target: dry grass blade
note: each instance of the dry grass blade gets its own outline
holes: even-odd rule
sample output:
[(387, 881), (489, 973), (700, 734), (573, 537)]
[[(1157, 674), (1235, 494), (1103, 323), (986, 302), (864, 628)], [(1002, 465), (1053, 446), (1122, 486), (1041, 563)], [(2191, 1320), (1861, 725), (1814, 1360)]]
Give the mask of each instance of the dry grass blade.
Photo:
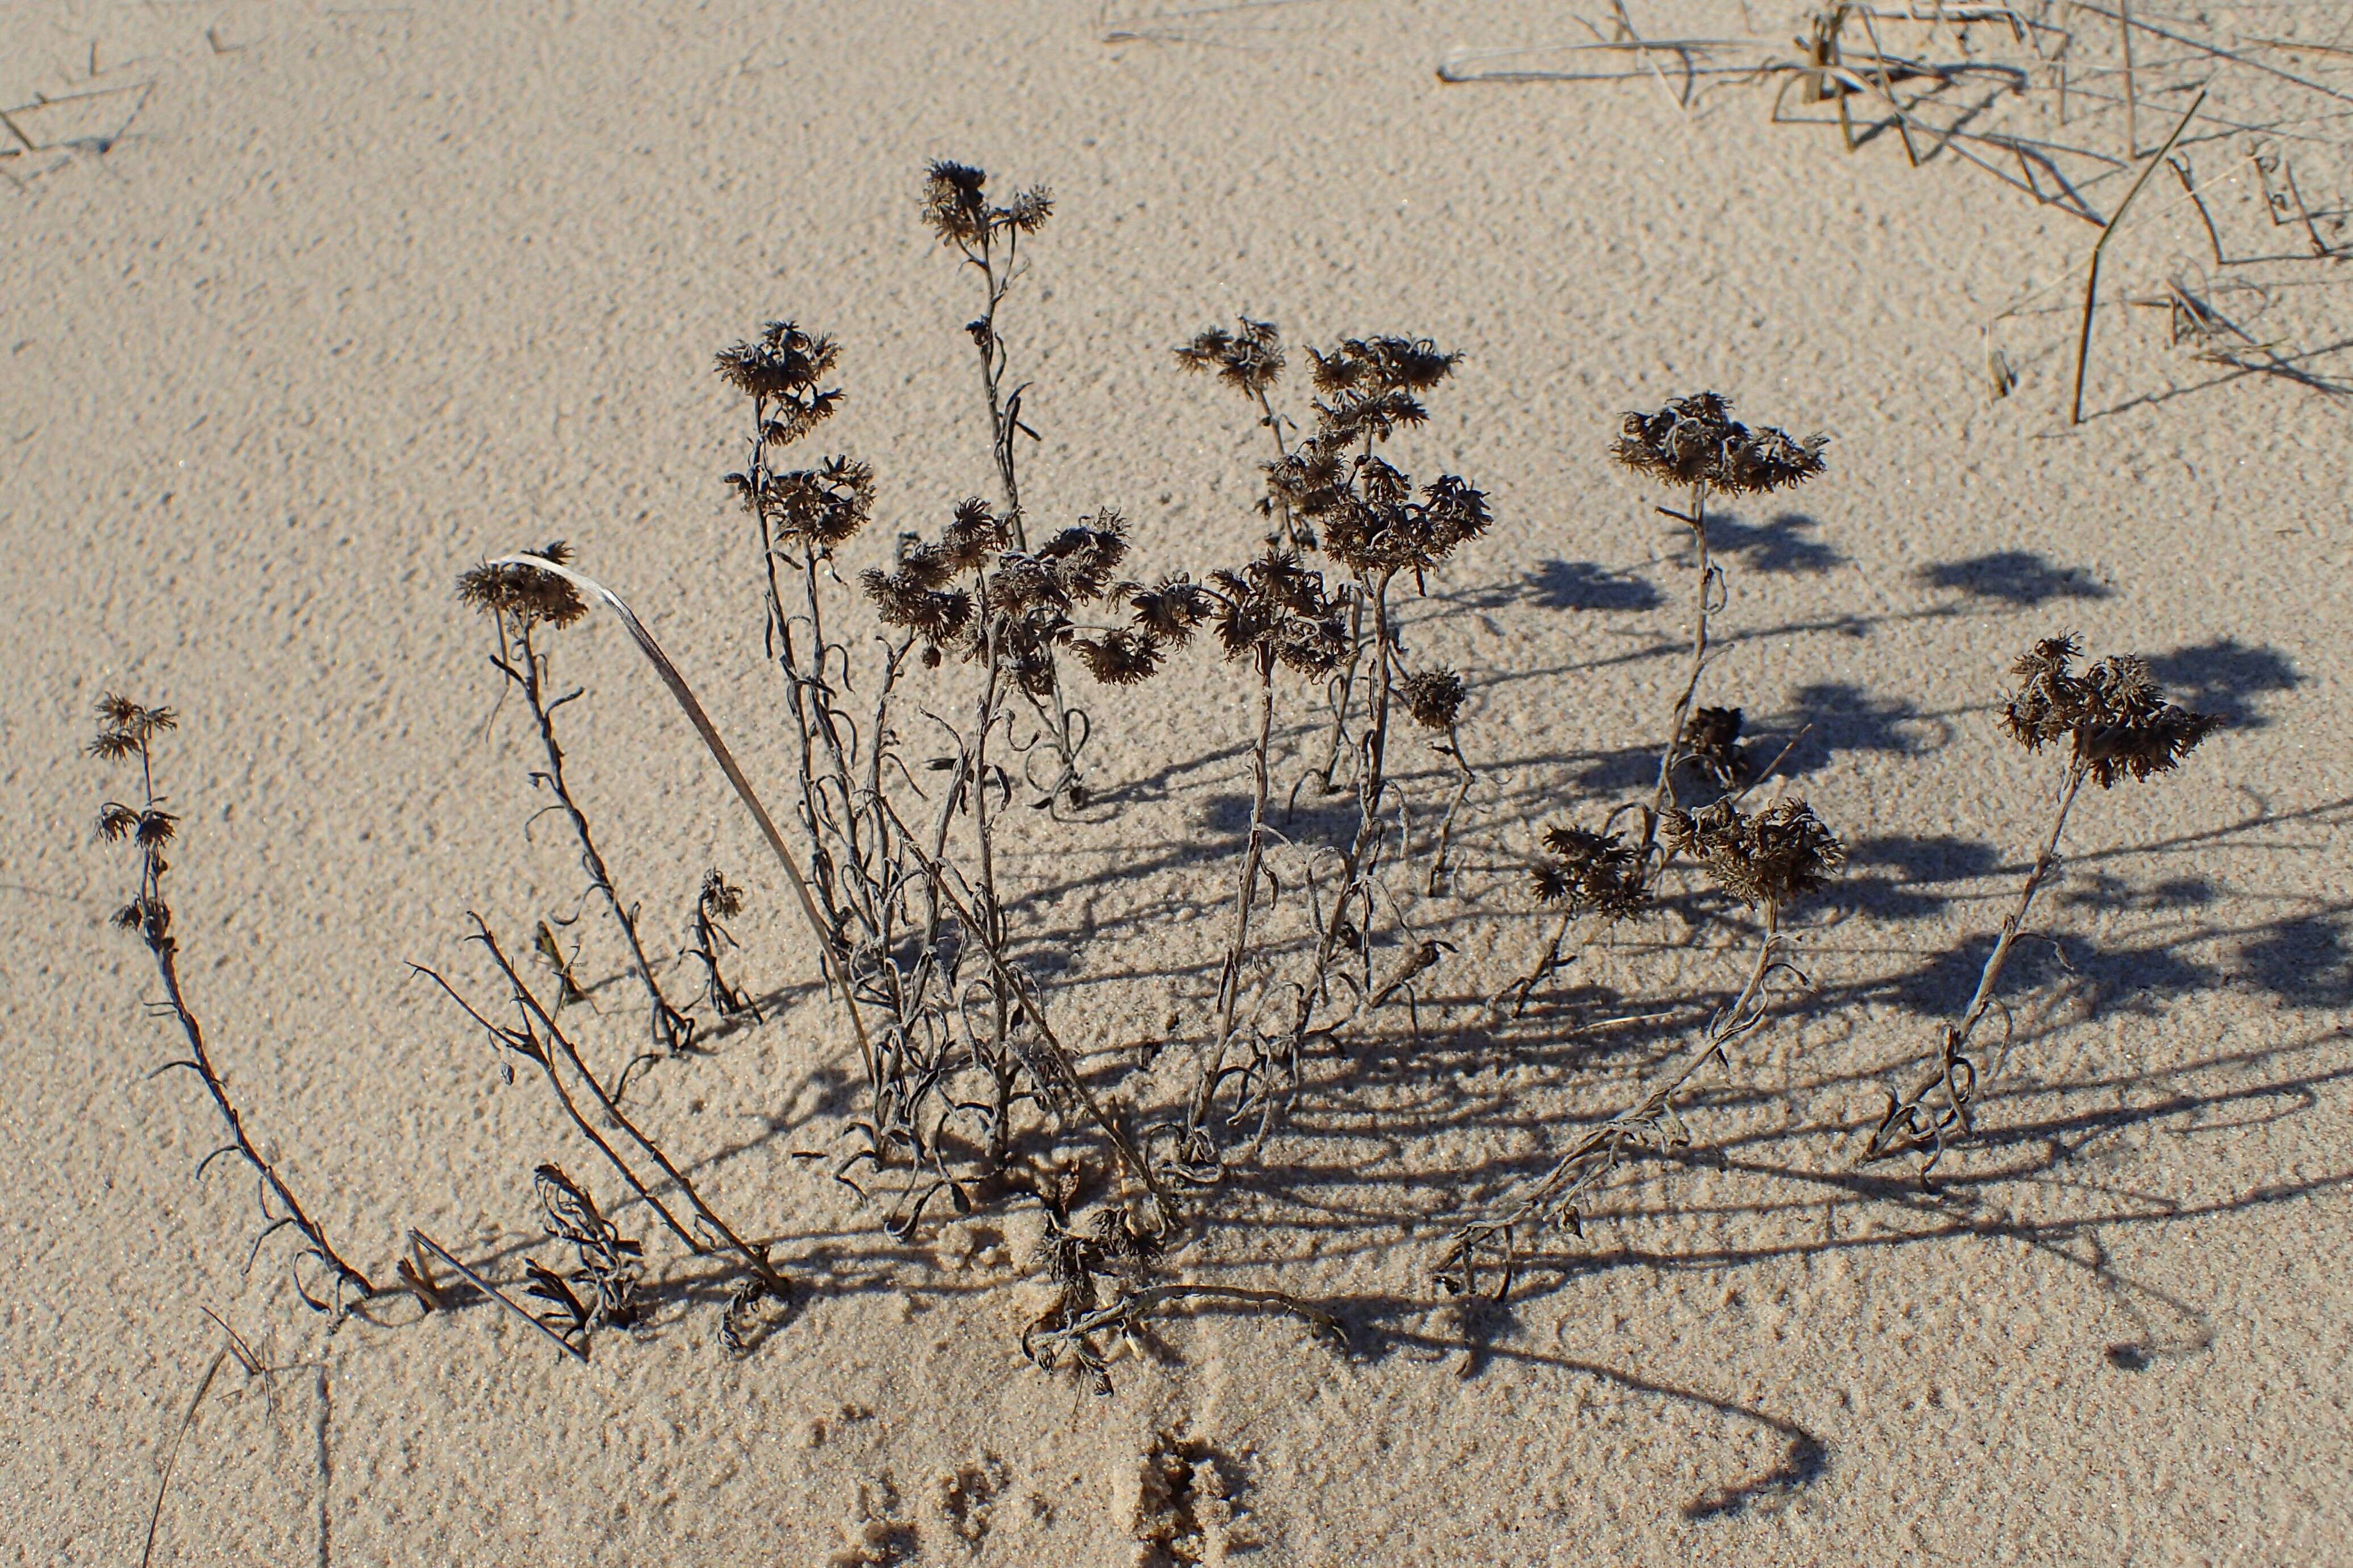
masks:
[(820, 963), (852, 1025), (861, 1054), (871, 1069), (872, 1053), (849, 983), (833, 963), (828, 933), (805, 877), (771, 817), (690, 686), (636, 613), (615, 592), (585, 574), (534, 554), (501, 555), (486, 563), (494, 567), (520, 566), (556, 574), (605, 604), (617, 616), (693, 726), (755, 822), (790, 880), (817, 944)]
[(585, 1364), (589, 1361), (586, 1352), (550, 1328), (437, 1242), (417, 1229), (410, 1232), (412, 1241), (438, 1256), (474, 1286), (546, 1338), (576, 1361)]
[(2105, 247), (2120, 226), (2132, 203), (2158, 164), (2164, 162), (2206, 100), (2207, 93), (2200, 91), (2161, 147), (2147, 161), (2132, 186), (2103, 228), (2088, 262), (2071, 407), (2070, 426), (2081, 425), (2084, 379), (2092, 334), (2100, 268)]
[(230, 1351), (226, 1347), (212, 1356), (185, 1407), (165, 1455), (140, 1561), (141, 1568), (148, 1568), (153, 1558), (162, 1510), (169, 1491), (177, 1455), (222, 1364), (229, 1358)]

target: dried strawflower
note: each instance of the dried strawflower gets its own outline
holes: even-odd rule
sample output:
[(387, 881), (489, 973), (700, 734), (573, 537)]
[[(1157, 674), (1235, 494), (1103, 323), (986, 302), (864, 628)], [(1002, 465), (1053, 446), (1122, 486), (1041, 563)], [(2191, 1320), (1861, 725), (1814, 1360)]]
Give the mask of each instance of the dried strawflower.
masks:
[(1662, 814), (1661, 836), (1670, 847), (1698, 860), (1720, 886), (1748, 903), (1778, 907), (1820, 889), (1845, 858), (1844, 847), (1800, 798), (1789, 797), (1752, 816), (1740, 811), (1732, 801), (1723, 801), (1693, 814), (1672, 809)]
[(1731, 789), (1746, 782), (1753, 766), (1739, 739), (1745, 719), (1741, 708), (1701, 707), (1694, 710), (1685, 723), (1679, 745), (1683, 756), (1702, 765), (1721, 787)]
[(1442, 731), (1453, 725), (1464, 697), (1464, 689), (1460, 675), (1450, 669), (1434, 669), (1410, 674), (1400, 683), (1399, 693), (1415, 722), (1427, 729)]
[[(461, 574), (457, 585), (461, 601), (494, 616), (509, 616), (524, 626), (543, 623), (561, 629), (586, 616), (587, 606), (569, 579), (521, 563), (485, 563)], [(558, 540), (539, 550), (524, 552), (557, 565), (568, 563), (573, 553), (566, 543)]]
[(737, 389), (763, 405), (762, 437), (770, 445), (783, 445), (799, 438), (836, 410), (843, 395), (838, 389), (823, 389), (817, 384), (832, 370), (839, 352), (831, 339), (804, 332), (790, 321), (766, 323), (757, 340), (734, 344), (715, 355), (715, 371)]
[(111, 692), (104, 694), (97, 705), (102, 729), (86, 748), (90, 756), (113, 762), (143, 752), (156, 733), (176, 728), (176, 714), (169, 708), (148, 708)]
[(1179, 363), (1187, 369), (1200, 372), (1215, 371), (1220, 379), (1255, 396), (1275, 384), (1285, 363), (1278, 331), (1273, 323), (1240, 317), (1237, 332), (1219, 328), (1206, 329), (1176, 351)]
[(1754, 431), (1729, 417), (1730, 401), (1711, 391), (1671, 401), (1656, 413), (1631, 412), (1624, 416), (1620, 434), (1611, 446), (1611, 456), (1626, 467), (1680, 486), (1703, 486), (1722, 494), (1767, 493), (1799, 484), (1822, 472), (1826, 465), (1820, 454), (1828, 438), (1818, 434), (1798, 441), (1778, 428), (1765, 427)]
[(2071, 766), (2105, 789), (2125, 776), (2142, 781), (2178, 766), (2182, 758), (2225, 722), (2220, 716), (2191, 711), (2165, 700), (2145, 661), (2126, 655), (2104, 658), (2077, 675), (2072, 668), (2082, 648), (2073, 636), (2041, 640), (2011, 668), (2021, 685), (2005, 705), (2002, 720), (2004, 730), (2031, 752), (2061, 739), (2072, 742)]
[(1622, 835), (1554, 826), (1543, 836), (1547, 854), (1533, 870), (1534, 891), (1540, 903), (1564, 905), (1568, 914), (1596, 913), (1611, 921), (1639, 912), (1650, 901), (1641, 850), (1622, 841)]
[(982, 246), (1007, 230), (1034, 235), (1052, 213), (1050, 193), (1041, 185), (1018, 192), (1008, 205), (991, 206), (985, 191), (987, 174), (978, 168), (938, 159), (927, 166), (923, 199), (924, 219), (947, 245)]

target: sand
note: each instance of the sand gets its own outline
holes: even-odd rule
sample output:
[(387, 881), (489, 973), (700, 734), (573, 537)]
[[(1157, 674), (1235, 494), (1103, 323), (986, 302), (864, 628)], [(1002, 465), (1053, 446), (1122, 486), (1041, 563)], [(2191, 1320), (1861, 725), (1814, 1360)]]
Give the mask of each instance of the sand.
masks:
[[(168, 1448), (231, 1325), (270, 1369), (222, 1366), (179, 1449), (156, 1563), (2316, 1563), (2348, 1560), (2352, 548), (2343, 399), (2278, 377), (2229, 374), (2168, 348), (2161, 312), (2113, 310), (2080, 429), (2065, 419), (2073, 319), (2063, 288), (2007, 350), (2021, 380), (1989, 397), (1980, 327), (2030, 285), (2063, 283), (2092, 230), (1951, 162), (1771, 125), (1760, 93), (1684, 118), (1652, 83), (1441, 88), (1448, 47), (1558, 37), (1553, 7), (1464, 0), (1222, 6), (1106, 45), (1092, 5), (16, 7), (0, 71), (10, 105), (75, 87), (153, 82), (127, 131), (84, 103), (0, 193), (0, 995), (5, 995), (6, 1279), (0, 1294), (0, 1542), (26, 1564), (136, 1562)], [(86, 825), (117, 777), (79, 753), (102, 689), (169, 702), (184, 967), (232, 1088), (290, 1179), (364, 1267), (385, 1274), (420, 1226), (506, 1280), (535, 1238), (529, 1172), (590, 1162), (528, 1083), (502, 1083), (490, 1050), (406, 966), (480, 977), (458, 940), (468, 910), (517, 931), (578, 895), (575, 861), (534, 804), (454, 574), (489, 552), (566, 537), (654, 623), (744, 756), (780, 790), (789, 758), (742, 519), (719, 485), (742, 415), (709, 355), (769, 318), (839, 335), (849, 402), (823, 438), (875, 464), (879, 520), (845, 564), (989, 483), (967, 277), (918, 228), (923, 162), (948, 154), (1051, 184), (1059, 212), (1008, 312), (1035, 446), (1033, 512), (1133, 521), (1138, 569), (1200, 572), (1250, 549), (1256, 431), (1168, 353), (1238, 310), (1298, 342), (1403, 330), (1465, 354), (1400, 454), (1488, 489), (1498, 524), (1412, 603), (1416, 649), (1463, 669), (1473, 796), (1461, 900), (1415, 900), (1415, 918), (1458, 945), (1402, 1016), (1319, 1067), (1254, 1176), (1204, 1202), (1173, 1276), (1282, 1289), (1337, 1311), (1353, 1349), (1335, 1354), (1298, 1323), (1204, 1311), (1157, 1323), (1107, 1398), (1021, 1360), (1033, 1208), (892, 1243), (827, 1163), (855, 1071), (785, 887), (617, 626), (572, 633), (576, 776), (666, 952), (702, 867), (725, 865), (753, 895), (739, 964), (772, 1021), (660, 1066), (643, 1107), (698, 1176), (807, 1285), (754, 1355), (715, 1343), (713, 1269), (648, 1231), (670, 1293), (582, 1367), (479, 1302), (332, 1334), (295, 1300), (109, 914), (123, 874)], [(1735, 506), (1718, 526), (1730, 573), (1704, 700), (1736, 701), (1848, 840), (1841, 888), (1794, 919), (1810, 981), (1691, 1110), (1694, 1138), (1548, 1238), (1509, 1311), (1464, 1315), (1430, 1274), (1453, 1226), (1635, 1096), (1736, 984), (1741, 931), (1661, 916), (1588, 950), (1526, 1020), (1489, 1030), (1476, 1004), (1542, 939), (1517, 870), (1535, 828), (1638, 791), (1679, 672), (1686, 572), (1671, 525), (1602, 458), (1619, 410), (1716, 385), (1744, 411), (1831, 437), (1831, 473), (1794, 496)], [(1021, 812), (1005, 850), (1018, 912), (1062, 1026), (1103, 1091), (1149, 1100), (1134, 1043), (1199, 1017), (1213, 984), (1245, 785), (1248, 703), (1206, 655), (1175, 679), (1093, 699), (1102, 792), (1079, 822)], [(2232, 723), (2178, 775), (2079, 805), (2009, 990), (2017, 1043), (1936, 1192), (1856, 1167), (1883, 1087), (1908, 1076), (1975, 973), (2050, 806), (2058, 768), (1995, 730), (2002, 668), (2030, 640), (2134, 652)], [(2148, 289), (2204, 242), (2177, 201), (2118, 239), (2115, 287)], [(1310, 759), (1313, 715), (1293, 710), (1278, 758), (1284, 787)], [(617, 983), (595, 1048), (617, 1058), (634, 1017)]]

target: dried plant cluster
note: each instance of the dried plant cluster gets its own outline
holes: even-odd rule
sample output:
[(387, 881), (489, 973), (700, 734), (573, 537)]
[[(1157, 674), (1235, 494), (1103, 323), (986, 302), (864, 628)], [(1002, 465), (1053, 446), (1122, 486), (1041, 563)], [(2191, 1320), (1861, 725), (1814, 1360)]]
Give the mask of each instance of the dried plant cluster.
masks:
[[(1694, 552), (1692, 643), (1684, 680), (1668, 716), (1652, 793), (1647, 802), (1621, 802), (1597, 830), (1553, 826), (1545, 835), (1546, 854), (1533, 872), (1539, 902), (1560, 906), (1561, 912), (1532, 968), (1493, 1000), (1520, 1015), (1542, 984), (1575, 953), (1567, 944), (1574, 921), (1590, 915), (1599, 930), (1643, 910), (1659, 874), (1683, 846), (1671, 838), (1662, 850), (1661, 830), (1676, 810), (1679, 776), (1693, 771), (1726, 798), (1738, 798), (1765, 779), (1741, 742), (1743, 709), (1694, 706), (1710, 652), (1712, 619), (1726, 604), (1726, 578), (1710, 551), (1707, 503), (1710, 495), (1762, 495), (1794, 487), (1825, 472), (1827, 438), (1817, 434), (1799, 440), (1773, 426), (1755, 430), (1731, 417), (1731, 400), (1712, 391), (1670, 401), (1655, 412), (1627, 412), (1609, 449), (1612, 460), (1633, 473), (1688, 491), (1687, 510), (1658, 507), (1659, 514), (1687, 527)], [(1635, 822), (1633, 845), (1623, 844), (1620, 821)]]
[(1890, 1090), (1887, 1110), (1865, 1147), (1865, 1162), (1912, 1152), (1920, 1156), (1919, 1174), (1925, 1185), (1951, 1138), (1975, 1130), (1968, 1108), (1977, 1096), (1982, 1076), (1968, 1046), (1978, 1024), (1994, 1005), (2000, 975), (2039, 890), (2058, 864), (2060, 838), (2078, 792), (2087, 781), (2105, 790), (2125, 780), (2144, 781), (2176, 769), (2189, 752), (2223, 725), (2221, 717), (2189, 710), (2165, 699), (2145, 662), (2126, 655), (2103, 658), (2078, 674), (2073, 667), (2083, 650), (2073, 635), (2042, 639), (2013, 665), (2010, 674), (2018, 684), (2002, 708), (2001, 729), (2030, 753), (2063, 743), (2069, 752), (2051, 825), (1995, 941), (1973, 995), (1958, 1020), (1946, 1027), (1936, 1060), (1915, 1090), (1901, 1100)]
[[(626, 602), (579, 571), (563, 542), (486, 561), (459, 577), (458, 597), (489, 624), (501, 698), (518, 698), (543, 812), (563, 816), (586, 880), (573, 909), (534, 920), (526, 948), (471, 916), (474, 985), (417, 966), (484, 1037), (503, 1076), (535, 1081), (616, 1192), (613, 1211), (554, 1159), (537, 1163), (531, 1191), (554, 1258), (528, 1259), (514, 1294), (417, 1230), (396, 1274), (427, 1310), (451, 1305), (432, 1258), (576, 1360), (606, 1328), (645, 1331), (661, 1317), (663, 1269), (623, 1226), (667, 1236), (727, 1288), (717, 1338), (742, 1353), (772, 1333), (795, 1284), (753, 1223), (723, 1213), (647, 1114), (623, 1104), (636, 1075), (767, 1022), (734, 935), (747, 896), (720, 868), (706, 868), (673, 914), (680, 950), (657, 956), (567, 774), (554, 645), (599, 607), (617, 615), (727, 776), (786, 873), (860, 1066), (830, 1166), (900, 1241), (994, 1205), (1036, 1204), (1052, 1303), (1020, 1336), (1027, 1356), (1108, 1387), (1111, 1342), (1190, 1300), (1286, 1312), (1336, 1338), (1336, 1318), (1282, 1292), (1176, 1278), (1188, 1244), (1219, 1217), (1223, 1183), (1260, 1160), (1301, 1100), (1402, 1000), (1418, 1031), (1420, 988), (1453, 950), (1416, 923), (1423, 899), (1466, 896), (1451, 844), (1480, 780), (1462, 742), (1477, 694), (1463, 674), (1413, 647), (1405, 612), (1493, 522), (1486, 495), (1463, 477), (1402, 465), (1461, 357), (1414, 335), (1366, 335), (1296, 352), (1271, 321), (1199, 331), (1175, 357), (1239, 395), (1257, 428), (1260, 542), (1237, 561), (1135, 563), (1160, 543), (1093, 495), (1051, 508), (1023, 496), (1018, 441), (1027, 436), (1002, 308), (1053, 207), (1042, 188), (997, 200), (979, 169), (943, 161), (923, 174), (922, 223), (981, 279), (982, 313), (963, 330), (978, 354), (993, 493), (938, 497), (873, 540), (884, 492), (868, 461), (811, 447), (846, 401), (841, 346), (786, 320), (717, 353), (715, 373), (742, 401), (741, 460), (722, 480), (743, 516), (777, 726), (790, 748), (789, 809), (772, 816), (679, 671)], [(1504, 914), (1550, 930), (1535, 965), (1493, 1001), (1520, 1012), (1587, 937), (1668, 906), (1746, 959), (1738, 989), (1695, 1005), (1662, 1069), (1614, 1116), (1565, 1133), (1542, 1176), (1454, 1228), (1435, 1278), (1451, 1294), (1507, 1296), (1538, 1230), (1577, 1227), (1597, 1190), (1687, 1142), (1694, 1085), (1807, 989), (1789, 926), (1846, 861), (1838, 833), (1781, 784), (1736, 706), (1698, 704), (1727, 584), (1709, 542), (1711, 500), (1774, 494), (1824, 474), (1826, 440), (1736, 422), (1724, 396), (1707, 391), (1622, 416), (1606, 458), (1683, 500), (1658, 510), (1691, 545), (1690, 657), (1659, 732), (1655, 780), (1588, 825), (1547, 823)], [(1234, 682), (1250, 782), (1215, 985), (1176, 1016), (1116, 1097), (1063, 1046), (1001, 840), (1016, 804), (1048, 833), (1091, 802), (1080, 763), (1093, 724), (1075, 691), (1138, 686), (1185, 664)], [(2138, 660), (2092, 663), (2069, 637), (2042, 641), (2016, 667), (2002, 728), (2030, 752), (2064, 752), (2057, 814), (1968, 1005), (1908, 1100), (1892, 1096), (1865, 1158), (1916, 1152), (1924, 1177), (1969, 1120), (1980, 1070), (1968, 1051), (2082, 784), (2146, 780), (2176, 768), (2220, 723), (2168, 701)], [(267, 1226), (301, 1233), (296, 1285), (319, 1308), (376, 1297), (248, 1140), (181, 992), (164, 877), (177, 823), (154, 787), (153, 744), (174, 717), (110, 696), (94, 753), (140, 766), (141, 795), (104, 806), (99, 833), (136, 854), (139, 883), (120, 919), (153, 953), (189, 1057), (259, 1187)], [(646, 1012), (645, 1045), (609, 1066), (579, 938), (608, 926)], [(1416, 771), (1398, 750), (1418, 739), (1440, 762)], [(1301, 795), (1333, 805), (1299, 821)]]

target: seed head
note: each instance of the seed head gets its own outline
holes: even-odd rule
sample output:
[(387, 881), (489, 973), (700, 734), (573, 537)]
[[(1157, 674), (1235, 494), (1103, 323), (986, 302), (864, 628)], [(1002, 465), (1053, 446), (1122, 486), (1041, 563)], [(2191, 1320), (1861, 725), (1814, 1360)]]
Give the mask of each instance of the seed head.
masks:
[(109, 691), (96, 704), (101, 728), (88, 747), (89, 755), (113, 762), (144, 752), (156, 733), (177, 727), (175, 712), (168, 708), (148, 708)]
[(981, 247), (1007, 229), (1030, 235), (1041, 228), (1051, 214), (1051, 194), (1042, 185), (1019, 192), (1007, 206), (991, 206), (985, 191), (987, 175), (980, 169), (940, 159), (927, 165), (922, 205), (925, 221), (944, 243)]
[[(587, 605), (569, 579), (518, 562), (495, 564), (484, 563), (461, 574), (457, 584), (461, 601), (492, 616), (509, 616), (523, 626), (543, 623), (561, 629), (586, 616)], [(541, 549), (523, 552), (559, 565), (568, 563), (574, 554), (566, 543), (558, 540)]]
[(2220, 716), (2191, 711), (2165, 700), (2145, 661), (2126, 655), (2105, 658), (2077, 675), (2072, 668), (2082, 648), (2073, 636), (2042, 639), (2012, 666), (2012, 675), (2021, 683), (2004, 706), (2003, 730), (2031, 752), (2061, 739), (2071, 742), (2071, 766), (2106, 789), (2126, 776), (2140, 781), (2176, 768), (2188, 753), (2225, 722)]
[(1533, 869), (1534, 890), (1540, 903), (1564, 905), (1570, 914), (1595, 913), (1612, 922), (1640, 911), (1650, 902), (1641, 851), (1623, 843), (1621, 835), (1597, 833), (1573, 827), (1553, 826), (1544, 836), (1546, 854)]
[(1455, 671), (1440, 668), (1410, 674), (1401, 684), (1400, 693), (1415, 723), (1433, 731), (1446, 731), (1454, 723), (1465, 694), (1461, 679)]
[(790, 321), (766, 323), (758, 338), (733, 345), (715, 355), (715, 371), (741, 392), (769, 406), (762, 426), (763, 438), (770, 445), (784, 445), (799, 438), (836, 410), (844, 395), (837, 389), (822, 389), (818, 383), (831, 371), (839, 356), (839, 346), (828, 337), (806, 333)]
[(1240, 317), (1237, 332), (1215, 326), (1198, 332), (1191, 342), (1175, 351), (1181, 365), (1198, 373), (1214, 371), (1223, 382), (1253, 395), (1274, 384), (1285, 364), (1279, 331), (1274, 323)]
[(1729, 417), (1730, 402), (1718, 394), (1708, 392), (1671, 401), (1656, 414), (1627, 413), (1610, 455), (1623, 466), (1678, 486), (1702, 485), (1719, 493), (1767, 493), (1799, 484), (1825, 470), (1821, 451), (1828, 438), (1816, 434), (1799, 442), (1776, 427), (1751, 429)]
[(1800, 798), (1789, 797), (1753, 816), (1742, 813), (1732, 801), (1722, 801), (1694, 814), (1670, 809), (1661, 816), (1661, 836), (1671, 847), (1697, 858), (1719, 885), (1746, 902), (1778, 907), (1820, 889), (1845, 858), (1844, 847)]

